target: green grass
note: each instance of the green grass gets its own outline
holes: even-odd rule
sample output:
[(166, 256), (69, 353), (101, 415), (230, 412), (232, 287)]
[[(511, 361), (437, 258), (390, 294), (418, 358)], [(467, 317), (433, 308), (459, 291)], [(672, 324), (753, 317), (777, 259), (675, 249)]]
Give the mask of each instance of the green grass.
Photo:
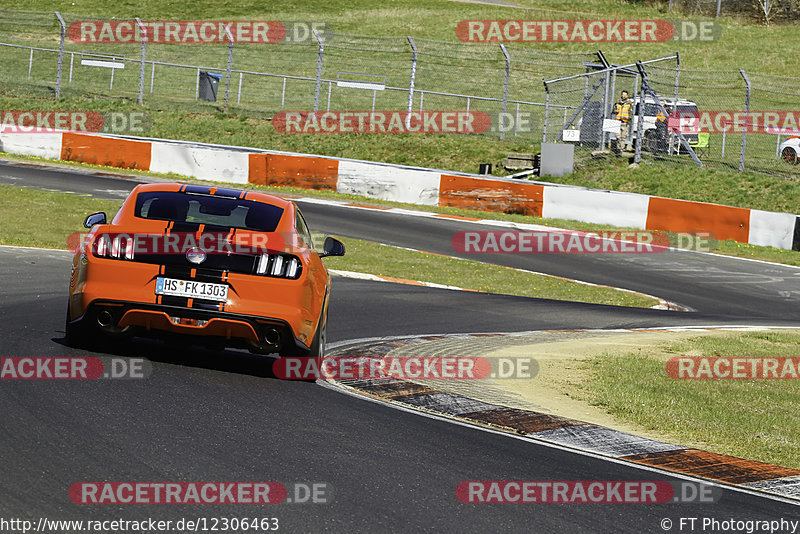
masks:
[(82, 232), (85, 216), (93, 212), (104, 211), (112, 217), (120, 207), (122, 201), (96, 199), (74, 194), (18, 188), (14, 186), (0, 185), (0, 244), (62, 249), (67, 249), (67, 237), (74, 232)]
[[(437, 283), (496, 293), (624, 306), (649, 307), (658, 303), (655, 299), (604, 287), (590, 286), (552, 277), (521, 272), (502, 267), (401, 249), (355, 239), (343, 238), (349, 253), (343, 258), (333, 258), (328, 261), (331, 268)], [(93, 199), (78, 195), (52, 191), (43, 191), (0, 184), (0, 244), (61, 249), (67, 248), (67, 240), (70, 233), (83, 231), (82, 223), (87, 213), (103, 210), (111, 216), (120, 208), (121, 201)]]
[[(114, 96), (108, 96), (107, 73), (76, 63), (73, 87), (64, 81), (65, 97), (53, 103), (54, 62), (42, 57), (35, 61), (32, 78), (35, 91), (27, 82), (28, 55), (0, 49), (4, 64), (0, 109), (146, 110), (154, 125), (145, 135), (346, 157), (475, 173), (480, 163), (497, 163), (510, 152), (538, 152), (541, 135), (535, 132), (499, 141), (496, 134), (472, 136), (444, 135), (305, 135), (276, 133), (269, 119), (280, 107), (280, 78), (244, 78), (244, 101), (238, 106), (232, 102), (229, 115), (221, 114), (221, 105), (194, 101), (194, 71), (158, 71), (152, 96), (147, 78), (144, 109), (135, 104), (139, 69), (129, 68), (116, 72)], [(405, 36), (448, 41), (457, 45), (426, 44), (421, 40), (417, 87), (496, 97), (502, 94), (502, 63), (498, 51), (475, 53), (483, 59), (463, 58), (454, 30), (459, 20), (510, 18), (624, 18), (687, 19), (677, 12), (666, 13), (666, 2), (628, 2), (620, 0), (583, 0), (566, 5), (556, 0), (520, 0), (523, 10), (445, 0), (408, 0), (347, 2), (299, 0), (271, 2), (268, 9), (252, 0), (234, 5), (124, 0), (111, 6), (103, 0), (45, 2), (10, 0), (4, 8), (48, 11), (59, 9), (70, 22), (82, 18), (70, 13), (91, 13), (100, 18), (139, 16), (147, 20), (240, 19), (326, 22), (335, 32), (396, 38), (371, 42), (370, 46), (396, 51), (403, 48)], [(773, 44), (792, 40), (794, 26), (765, 26), (722, 16), (722, 38), (714, 42), (650, 43), (600, 43), (609, 60), (619, 63), (681, 53), (685, 96), (696, 97), (702, 109), (736, 109), (742, 106), (743, 83), (737, 69), (787, 76), (797, 74), (791, 55)], [(800, 197), (800, 180), (736, 172), (738, 153), (735, 136), (729, 136), (725, 159), (719, 158), (720, 136), (714, 133), (709, 163), (720, 160), (716, 170), (697, 169), (682, 156), (680, 165), (645, 165), (633, 172), (620, 163), (595, 164), (581, 155), (576, 174), (558, 181), (597, 187), (776, 211), (795, 211)], [(542, 51), (592, 53), (599, 47), (567, 42), (509, 45), (512, 57), (510, 98), (543, 102), (541, 78), (572, 72), (568, 66), (581, 64), (575, 56), (559, 66), (537, 60), (525, 64), (522, 57)], [(257, 46), (236, 45), (233, 67), (314, 77), (316, 73), (316, 46), (288, 45)], [(335, 79), (339, 70), (387, 74), (389, 83), (402, 87), (408, 82), (408, 56), (358, 50), (347, 52), (333, 44), (323, 65), (323, 77)], [(149, 45), (149, 58), (224, 67), (228, 49), (219, 45)], [(26, 15), (15, 20), (15, 24), (0, 24), (0, 35), (54, 47), (57, 27), (54, 17)], [(748, 138), (747, 167), (760, 172), (776, 172), (797, 177), (798, 170), (774, 159), (774, 136), (752, 135)], [(779, 92), (759, 91), (770, 83), (787, 84), (754, 75), (753, 109), (794, 109), (797, 98), (778, 94), (792, 89), (784, 87)], [(284, 109), (308, 109), (313, 101), (313, 83), (289, 82)], [(350, 90), (333, 90), (332, 109), (369, 108), (372, 94)], [(101, 50), (138, 58), (138, 45), (92, 45), (67, 42), (67, 51)], [(379, 91), (377, 108), (404, 109), (406, 93)], [(426, 95), (426, 109), (463, 108), (463, 100)], [(472, 110), (499, 111), (498, 105), (472, 101)], [(670, 86), (669, 74), (651, 74), (651, 81)], [(691, 69), (711, 69), (728, 72), (708, 76)], [(534, 109), (536, 128), (541, 126), (541, 109)], [(324, 87), (320, 102), (324, 104), (328, 89)], [(230, 85), (235, 97), (238, 78)], [(442, 61), (456, 66), (443, 69)]]
[(666, 376), (665, 361), (675, 356), (738, 357), (796, 357), (800, 351), (800, 333), (734, 333), (721, 337), (698, 337), (652, 350), (646, 349), (637, 353), (603, 355), (590, 361), (591, 380), (581, 387), (588, 400), (625, 422), (632, 422), (668, 437), (675, 443), (686, 445), (698, 444), (707, 450), (800, 469), (800, 417), (796, 407), (800, 404), (800, 380), (676, 380)]
[(591, 188), (630, 192), (663, 197), (685, 199), (761, 210), (795, 213), (800, 205), (800, 180), (783, 179), (764, 175), (734, 172), (688, 165), (680, 167), (665, 165), (643, 165), (629, 170), (627, 160), (611, 160), (596, 160), (587, 162), (570, 175), (557, 179), (559, 183), (582, 186)]
[[(325, 135), (303, 134), (282, 134), (275, 131), (270, 120), (237, 115), (225, 115), (218, 113), (185, 112), (168, 109), (162, 110), (145, 107), (145, 111), (152, 120), (152, 127), (141, 135), (155, 137), (316, 154), (427, 167), (452, 171), (477, 172), (480, 163), (497, 163), (510, 152), (531, 152), (531, 146), (525, 142), (512, 140), (502, 141), (485, 136), (474, 136), (466, 140), (461, 135), (405, 135), (335, 134)], [(56, 106), (59, 111), (142, 111), (135, 103), (127, 101), (110, 101), (99, 98), (70, 97), (61, 99)], [(16, 95), (0, 94), (0, 110), (53, 110), (53, 100)]]
[(347, 256), (328, 263), (331, 268), (430, 282), (492, 293), (632, 307), (650, 307), (658, 303), (653, 299), (607, 287), (589, 286), (558, 278), (519, 271), (510, 268), (409, 250), (355, 239), (341, 238), (347, 249)]
[[(417, 205), (388, 201), (377, 200), (357, 195), (343, 194), (325, 190), (316, 191), (292, 187), (268, 187), (249, 184), (247, 187), (277, 194), (286, 194), (347, 201), (378, 206), (397, 207), (418, 211), (447, 214), (467, 217), (533, 224), (558, 228), (587, 231), (612, 231), (637, 229), (559, 219), (545, 219), (517, 214), (478, 211), (459, 208)], [(737, 257), (800, 266), (800, 251), (795, 251), (746, 244), (728, 240), (711, 242), (711, 250), (716, 253)], [(144, 171), (130, 170), (121, 170), (108, 167), (72, 162), (59, 162), (61, 166), (86, 168), (112, 172), (116, 174), (155, 176), (171, 180), (213, 184), (215, 182), (204, 182), (173, 174), (164, 174), (158, 175)], [(48, 162), (40, 158), (22, 156), (6, 155), (6, 159), (31, 162)], [(674, 234), (669, 234), (672, 244), (676, 242)]]
[[(4, 63), (0, 109), (131, 111), (145, 110), (152, 118), (152, 128), (144, 135), (389, 162), (473, 173), (480, 163), (497, 163), (510, 152), (538, 152), (540, 136), (507, 136), (503, 142), (492, 135), (304, 135), (276, 133), (268, 118), (281, 106), (279, 82), (244, 80), (263, 100), (245, 101), (225, 116), (219, 105), (193, 101), (194, 77), (157, 75), (153, 96), (146, 90), (143, 109), (135, 103), (137, 69), (118, 70), (115, 85), (122, 93), (109, 98), (106, 78), (89, 68), (76, 66), (74, 91), (65, 84), (65, 96), (56, 103), (52, 99), (53, 61), (34, 61), (33, 79), (48, 80), (33, 93), (26, 84), (27, 56)], [(70, 22), (81, 18), (69, 13), (91, 13), (100, 18), (140, 16), (145, 19), (245, 19), (326, 22), (336, 32), (402, 38), (441, 39), (457, 46), (419, 43), (421, 51), (417, 89), (446, 84), (455, 92), (500, 96), (503, 79), (496, 60), (460, 60), (454, 28), (462, 19), (533, 18), (649, 18), (686, 19), (679, 12), (666, 13), (666, 2), (628, 2), (621, 0), (582, 0), (565, 5), (557, 0), (519, 0), (526, 10), (448, 1), (370, 0), (354, 3), (337, 1), (279, 0), (268, 6), (250, 0), (233, 5), (123, 0), (111, 6), (102, 0), (52, 2), (11, 0), (3, 6), (9, 9), (60, 10)], [(681, 165), (645, 165), (629, 170), (625, 161), (594, 161), (581, 154), (575, 173), (557, 182), (773, 211), (795, 212), (800, 201), (800, 180), (731, 171), (738, 153), (737, 141), (729, 136), (724, 165), (713, 169), (698, 169), (681, 156)], [(681, 53), (683, 71), (680, 79), (690, 94), (711, 98), (726, 110), (740, 103), (742, 81), (736, 69), (791, 76), (797, 73), (790, 55), (774, 43), (792, 40), (794, 26), (765, 26), (722, 16), (722, 39), (714, 42), (655, 43), (602, 43), (601, 47), (611, 61), (622, 62)], [(516, 59), (539, 50), (590, 54), (598, 47), (567, 43), (512, 44), (511, 98), (542, 100), (540, 77), (564, 69), (534, 62), (529, 66)], [(265, 56), (263, 48), (237, 44), (233, 66), (315, 76), (315, 47), (274, 45)], [(407, 57), (400, 64), (379, 53), (344, 52), (332, 45), (324, 65), (324, 77), (334, 78), (339, 67), (362, 72), (385, 72), (401, 86), (406, 83)], [(216, 45), (150, 45), (150, 59), (201, 60), (224, 66), (228, 50)], [(55, 18), (45, 15), (38, 18), (22, 15), (17, 24), (0, 24), (0, 34), (55, 46)], [(797, 169), (774, 160), (774, 136), (752, 135), (748, 139), (748, 164), (761, 171), (796, 173)], [(718, 244), (722, 253), (799, 265), (797, 253), (727, 242)], [(288, 87), (285, 109), (309, 109), (314, 88), (299, 83)], [(548, 221), (491, 213), (490, 217), (589, 230), (608, 227), (552, 220)], [(755, 89), (751, 108), (762, 109), (774, 98), (781, 100), (781, 108), (795, 105), (796, 99)], [(334, 90), (332, 103), (335, 110), (369, 105), (370, 96), (349, 91), (347, 102), (339, 101)], [(437, 76), (437, 50), (459, 66), (445, 75)], [(426, 109), (463, 107), (463, 101), (437, 100), (431, 95), (425, 101)], [(386, 90), (379, 95), (378, 108), (400, 102)], [(175, 90), (182, 95), (179, 105), (157, 96)], [(138, 57), (138, 45), (119, 48), (127, 57)], [(721, 140), (714, 134), (710, 161), (717, 158)], [(690, 69), (727, 70), (711, 78)], [(68, 52), (98, 48), (67, 42)], [(435, 209), (439, 211), (481, 217), (477, 212)], [(667, 84), (669, 76), (651, 74), (651, 80)], [(751, 74), (756, 88), (769, 82)], [(92, 85), (81, 97), (83, 82)], [(118, 45), (103, 45), (108, 53)], [(387, 50), (397, 46), (385, 40)], [(496, 166), (495, 175), (506, 174)], [(474, 100), (472, 109), (482, 109)]]
[[(224, 20), (241, 19), (295, 21), (323, 21), (333, 26), (335, 31), (345, 33), (403, 37), (407, 35), (423, 38), (456, 41), (455, 26), (462, 19), (568, 19), (600, 17), (623, 19), (698, 19), (675, 12), (667, 13), (667, 1), (646, 2), (617, 0), (580, 0), (566, 4), (559, 0), (515, 0), (529, 9), (521, 9), (437, 0), (422, 1), (416, 0), (360, 0), (356, 3), (337, 0), (274, 0), (267, 6), (256, 0), (247, 0), (235, 3), (189, 3), (176, 0), (122, 0), (111, 5), (105, 0), (29, 0), (8, 0), (3, 4), (6, 9), (53, 11), (58, 10), (64, 13), (90, 14), (98, 18), (115, 16), (119, 18), (139, 16), (145, 20), (194, 20), (207, 19)], [(717, 42), (649, 43), (600, 43), (609, 60), (618, 63), (624, 59), (643, 59), (671, 54), (680, 49), (685, 68), (703, 69), (743, 68), (749, 70), (791, 76), (795, 71), (794, 59), (781, 47), (773, 45), (779, 42), (792, 42), (795, 30), (791, 25), (774, 25), (770, 27), (721, 16), (719, 21), (723, 26), (722, 38)], [(566, 51), (594, 51), (597, 47), (590, 44), (552, 43), (530, 43), (530, 48)]]

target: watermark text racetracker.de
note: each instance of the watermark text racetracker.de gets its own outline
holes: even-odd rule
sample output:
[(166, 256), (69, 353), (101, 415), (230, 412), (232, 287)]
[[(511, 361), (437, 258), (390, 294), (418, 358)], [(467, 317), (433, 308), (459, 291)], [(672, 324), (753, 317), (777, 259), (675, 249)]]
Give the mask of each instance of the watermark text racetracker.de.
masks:
[(706, 252), (712, 251), (716, 243), (713, 234), (706, 232), (669, 234), (662, 231), (607, 231), (593, 232), (558, 230), (534, 230), (528, 231), (506, 230), (493, 230), (489, 231), (459, 231), (454, 234), (451, 243), (454, 250), (459, 253), (540, 253), (545, 254), (566, 253), (587, 254), (632, 253), (647, 254), (664, 252), (673, 248), (678, 248)]
[(119, 481), (93, 482), (75, 482), (69, 488), (69, 497), (72, 502), (79, 505), (254, 505), (295, 504), (330, 504), (333, 500), (333, 488), (328, 482), (295, 482), (286, 484), (270, 481), (209, 481), (173, 482)]
[(288, 43), (316, 43), (314, 31), (325, 33), (325, 40), (329, 42), (334, 34), (331, 25), (321, 21), (281, 21), (251, 20), (227, 21), (211, 20), (177, 21), (94, 20), (73, 21), (68, 27), (67, 36), (74, 43), (108, 44), (141, 43), (178, 44), (203, 44), (226, 43), (230, 41), (228, 32), (234, 43), (265, 44)]
[(200, 251), (208, 255), (248, 254), (272, 250), (290, 251), (301, 245), (293, 234), (280, 232), (255, 232), (241, 231), (232, 236), (230, 232), (173, 232), (162, 234), (92, 231), (94, 232), (74, 232), (67, 237), (67, 249), (74, 253), (91, 252), (94, 256), (132, 259), (144, 255), (184, 255), (189, 251)]
[(0, 112), (0, 134), (10, 134), (55, 133), (64, 131), (94, 133), (104, 133), (140, 135), (145, 133), (152, 127), (152, 121), (149, 114), (140, 111), (118, 112), (47, 110), (5, 110)]
[(152, 373), (152, 366), (148, 359), (139, 358), (107, 357), (45, 357), (41, 356), (17, 357), (0, 357), (0, 380), (84, 380), (107, 379), (141, 379), (149, 377)]
[(283, 357), (276, 360), (273, 364), (273, 373), (277, 378), (289, 380), (354, 380), (404, 380), (408, 379), (443, 380), (521, 379), (532, 379), (538, 374), (539, 366), (535, 359), (527, 357), (508, 357), (498, 358), (447, 356), (429, 357), (425, 356), (407, 357), (386, 356), (382, 357), (356, 356), (328, 356), (320, 359), (311, 358)]
[(489, 131), (492, 125), (491, 117), (487, 113), (479, 111), (426, 111), (418, 112), (396, 111), (281, 111), (272, 118), (272, 125), (278, 133), (331, 133), (414, 133), (437, 134), (445, 133), (476, 134)]
[(466, 481), (459, 483), (456, 489), (456, 496), (462, 503), (475, 504), (508, 503), (519, 504), (549, 503), (574, 504), (604, 503), (609, 504), (627, 504), (706, 503), (718, 502), (722, 493), (722, 487), (697, 482), (675, 481), (627, 481), (623, 480), (543, 481), (484, 480), (482, 481)]
[(737, 110), (675, 110), (670, 113), (667, 119), (667, 125), (669, 130), (676, 133), (693, 134), (702, 132), (715, 133), (755, 133), (795, 135), (800, 135), (800, 111), (792, 110), (780, 110), (776, 111), (762, 110), (747, 111)]
[(673, 379), (710, 380), (775, 380), (800, 379), (800, 357), (706, 357), (700, 356), (694, 357), (682, 356), (672, 358), (666, 362), (666, 374)]
[(716, 21), (666, 20), (593, 20), (462, 20), (456, 26), (456, 35), (461, 41), (481, 43), (527, 42), (595, 43), (604, 42), (653, 43), (675, 41), (698, 41), (707, 42), (717, 40), (721, 37), (721, 27)]

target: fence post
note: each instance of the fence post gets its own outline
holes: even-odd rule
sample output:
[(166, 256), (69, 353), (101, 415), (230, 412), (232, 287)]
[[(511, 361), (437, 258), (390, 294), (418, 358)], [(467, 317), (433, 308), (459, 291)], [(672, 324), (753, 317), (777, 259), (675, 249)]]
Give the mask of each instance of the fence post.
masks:
[[(721, 4), (721, 0), (717, 0), (716, 10), (716, 14), (715, 18), (719, 18), (720, 14)], [(768, 3), (768, 0), (767, 1)]]
[(609, 115), (609, 106), (611, 103), (609, 100), (609, 85), (610, 71), (606, 70), (603, 75), (604, 79), (604, 89), (602, 105), (602, 113), (600, 118), (599, 131), (600, 145), (597, 150), (603, 150), (606, 145), (606, 133), (604, 130), (603, 125), (604, 119)]
[(60, 97), (63, 62), (63, 58), (65, 41), (66, 25), (64, 20), (59, 12), (55, 10), (55, 14), (60, 24), (60, 38), (59, 53), (57, 67), (56, 94), (55, 95), (56, 99)]
[(671, 11), (673, 4), (673, 0), (669, 0), (668, 11), (669, 12)]
[(145, 64), (146, 52), (147, 32), (146, 28), (140, 19), (136, 16), (135, 20), (141, 32), (142, 38), (141, 52), (140, 69), (139, 89), (138, 98), (138, 104), (143, 105), (144, 80), (145, 76)]
[[(634, 159), (634, 163), (638, 164), (641, 160), (641, 152), (643, 141), (643, 134), (645, 98), (644, 84), (641, 84), (639, 92), (639, 111), (637, 121), (636, 142)], [(641, 76), (637, 74), (637, 82)]]
[(749, 78), (744, 70), (739, 70), (740, 73), (744, 80), (746, 85), (745, 106), (745, 122), (742, 137), (739, 166), (739, 172), (743, 172), (744, 168), (746, 147), (747, 130), (749, 126), (749, 119), (748, 115), (749, 111), (751, 90), (751, 84)]
[(319, 97), (321, 82), (322, 67), (324, 48), (323, 40), (321, 38), (317, 30), (315, 29), (312, 31), (318, 43), (318, 58), (315, 90), (314, 99), (314, 112), (318, 112)]
[(229, 92), (231, 73), (232, 67), (233, 45), (233, 37), (230, 31), (229, 25), (225, 25), (225, 31), (229, 40), (229, 46), (227, 66), (226, 79), (225, 99), (224, 106), (224, 113), (228, 113)]
[(503, 140), (505, 131), (503, 122), (506, 116), (509, 83), (510, 71), (510, 57), (503, 43), (500, 43), (500, 47), (505, 59), (505, 67), (504, 88), (502, 104), (502, 118), (499, 122), (498, 126), (500, 127), (500, 139)]
[[(548, 123), (549, 108), (550, 100), (550, 96), (549, 87), (546, 80), (542, 80), (545, 90), (545, 99), (544, 114), (543, 129), (542, 144), (546, 143), (547, 137), (546, 138)], [(566, 128), (566, 125), (563, 126)]]
[[(666, 116), (668, 116), (664, 107), (661, 103), (659, 96), (656, 92), (652, 90), (647, 79), (647, 75), (642, 62), (641, 61), (637, 61), (636, 65), (641, 77), (643, 91), (648, 95), (652, 97), (657, 106), (658, 110)], [(679, 129), (678, 128), (677, 135), (680, 140), (681, 144), (686, 150), (696, 164), (701, 167), (704, 166), (697, 156), (695, 152)]]
[(675, 104), (677, 105), (678, 98), (679, 92), (679, 80), (681, 65), (680, 55), (679, 52), (676, 52), (676, 59), (677, 65), (676, 65), (675, 88), (674, 96), (675, 100)]
[(412, 50), (412, 64), (411, 69), (409, 90), (406, 121), (406, 128), (410, 130), (410, 115), (412, 111), (415, 82), (416, 69), (417, 65), (417, 49), (411, 36), (407, 36), (408, 42)]

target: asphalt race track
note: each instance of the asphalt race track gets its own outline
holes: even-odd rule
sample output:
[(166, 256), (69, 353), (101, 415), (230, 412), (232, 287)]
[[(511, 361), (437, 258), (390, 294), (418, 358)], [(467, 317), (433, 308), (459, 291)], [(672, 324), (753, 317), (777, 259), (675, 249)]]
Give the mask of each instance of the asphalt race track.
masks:
[[(348, 531), (541, 532), (662, 532), (662, 518), (699, 517), (754, 520), (797, 519), (798, 506), (756, 495), (725, 489), (721, 501), (713, 504), (607, 505), (471, 505), (459, 503), (454, 490), (460, 481), (472, 480), (679, 480), (667, 475), (403, 411), (311, 383), (275, 380), (270, 371), (271, 359), (236, 351), (217, 352), (139, 340), (94, 355), (149, 359), (153, 374), (141, 380), (48, 381), (0, 381), (0, 516), (32, 519), (171, 519), (207, 517), (277, 517), (284, 532)], [(800, 269), (691, 253), (668, 253), (636, 258), (621, 255), (567, 256), (488, 255), (479, 259), (648, 292), (696, 309), (693, 313), (632, 309), (443, 290), (336, 278), (329, 316), (329, 342), (388, 335), (534, 330), (560, 328), (614, 328), (683, 325), (755, 324), (797, 326), (800, 318)], [(0, 247), (0, 356), (45, 356), (86, 355), (63, 344), (63, 322), (70, 256), (68, 252)], [(78, 506), (69, 501), (68, 487), (79, 481), (238, 481), (327, 483), (334, 500), (329, 504), (284, 503), (272, 506)], [(451, 254), (450, 239), (463, 223), (304, 203), (302, 207), (310, 226), (333, 233)], [(121, 199), (136, 182), (77, 171), (47, 170), (31, 166), (1, 165), (0, 181)]]

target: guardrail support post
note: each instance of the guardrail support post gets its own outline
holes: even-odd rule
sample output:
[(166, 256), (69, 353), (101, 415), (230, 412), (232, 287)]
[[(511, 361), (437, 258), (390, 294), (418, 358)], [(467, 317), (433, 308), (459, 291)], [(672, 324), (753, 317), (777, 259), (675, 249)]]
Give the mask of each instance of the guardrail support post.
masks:
[[(635, 148), (634, 163), (638, 164), (641, 160), (641, 152), (643, 141), (643, 134), (645, 98), (644, 84), (641, 84), (639, 92), (639, 112), (637, 116), (636, 146)], [(639, 78), (639, 75), (637, 75), (637, 82)]]

